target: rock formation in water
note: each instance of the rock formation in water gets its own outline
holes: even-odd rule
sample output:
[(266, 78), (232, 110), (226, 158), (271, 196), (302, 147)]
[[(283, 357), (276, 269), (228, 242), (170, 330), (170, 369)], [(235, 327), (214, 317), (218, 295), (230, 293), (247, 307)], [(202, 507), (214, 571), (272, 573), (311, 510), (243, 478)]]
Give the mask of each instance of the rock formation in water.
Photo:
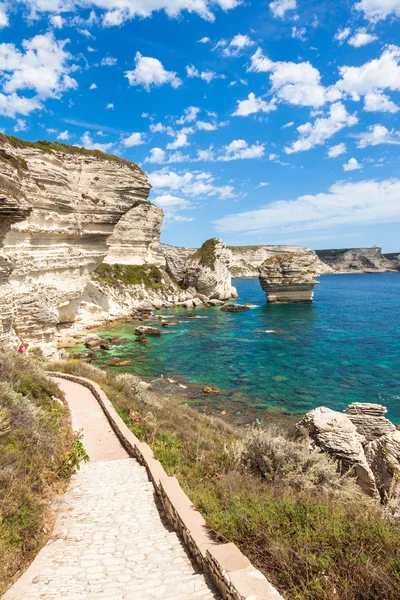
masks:
[(390, 261), (393, 267), (396, 271), (400, 271), (400, 255), (399, 251), (394, 253), (389, 253), (383, 254), (384, 258)]
[(186, 262), (183, 283), (186, 288), (195, 288), (197, 292), (210, 299), (226, 300), (237, 296), (236, 291), (232, 286), (231, 268), (232, 258), (232, 252), (226, 248), (222, 241), (216, 238), (212, 238), (204, 243)]
[(318, 274), (314, 269), (315, 261), (309, 254), (291, 253), (285, 253), (283, 254), (277, 254), (266, 260), (259, 269), (259, 281), (269, 303), (294, 303), (311, 302), (313, 299), (315, 285), (318, 283), (316, 278)]
[(314, 269), (317, 274), (333, 273), (332, 269), (326, 264), (322, 262), (315, 252), (311, 249), (299, 246), (258, 245), (252, 246), (232, 246), (228, 247), (232, 252), (233, 257), (231, 270), (233, 277), (258, 277), (259, 273), (259, 268), (265, 260), (277, 254), (304, 254), (309, 256), (310, 260), (314, 262)]
[(382, 249), (378, 247), (370, 248), (335, 249), (329, 250), (317, 250), (316, 252), (320, 259), (332, 268), (334, 272), (343, 273), (372, 273), (396, 271), (396, 265), (382, 254)]
[(2, 221), (3, 256), (14, 265), (14, 270), (8, 276), (15, 298), (14, 330), (22, 340), (32, 346), (40, 345), (46, 353), (53, 353), (57, 325), (74, 321), (81, 297), (93, 272), (107, 254), (107, 241), (121, 217), (136, 204), (147, 199), (150, 189), (147, 177), (139, 167), (125, 160), (82, 149), (44, 142), (30, 143), (1, 135), (0, 179), (2, 195), (16, 202), (17, 214), (30, 207), (24, 219), (19, 218), (4, 229)]
[(385, 416), (387, 409), (380, 405), (368, 403), (353, 403), (342, 413), (322, 407), (309, 411), (297, 425), (299, 431), (308, 435), (312, 443), (338, 460), (343, 471), (352, 471), (355, 475), (360, 486), (369, 495), (382, 500), (392, 515), (400, 516), (400, 432), (395, 427)]

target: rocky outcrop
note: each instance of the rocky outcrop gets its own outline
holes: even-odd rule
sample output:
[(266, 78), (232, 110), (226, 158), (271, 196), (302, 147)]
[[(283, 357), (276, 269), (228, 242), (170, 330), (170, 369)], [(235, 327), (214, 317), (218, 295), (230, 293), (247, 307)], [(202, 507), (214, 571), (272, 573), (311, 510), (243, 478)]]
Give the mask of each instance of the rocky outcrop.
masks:
[(211, 299), (226, 300), (236, 296), (236, 291), (232, 286), (231, 268), (232, 254), (226, 247), (221, 240), (214, 238), (205, 242), (200, 249), (190, 256), (186, 263), (183, 284), (187, 288), (195, 288), (197, 292)]
[(111, 264), (118, 264), (139, 265), (146, 264), (165, 265), (165, 260), (160, 245), (160, 233), (164, 215), (163, 210), (159, 208), (147, 201), (137, 201), (133, 207), (122, 217), (115, 227), (113, 232), (108, 241), (109, 250), (104, 262)]
[(316, 253), (311, 249), (299, 246), (259, 245), (252, 246), (229, 246), (233, 256), (231, 269), (233, 277), (258, 277), (259, 273), (258, 269), (265, 261), (277, 254), (304, 254), (309, 256), (310, 260), (314, 262), (314, 269), (317, 274), (333, 273), (332, 269), (326, 264), (320, 260)]
[(312, 302), (314, 294), (314, 288), (317, 283), (317, 273), (314, 268), (315, 262), (309, 254), (293, 253), (284, 253), (282, 254), (277, 254), (266, 260), (259, 269), (259, 279), (261, 287), (265, 291), (267, 299), (269, 303), (293, 303)]
[(316, 252), (320, 259), (333, 269), (334, 272), (343, 273), (372, 273), (396, 271), (397, 267), (387, 258), (382, 253), (382, 249), (378, 247), (370, 248), (333, 249), (329, 250), (317, 250)]
[(394, 253), (389, 253), (383, 254), (384, 258), (388, 260), (392, 263), (393, 268), (398, 271), (400, 271), (400, 255), (399, 251)]
[(161, 244), (161, 251), (165, 259), (166, 271), (170, 276), (178, 285), (183, 286), (186, 272), (186, 264), (188, 260), (198, 249), (192, 248), (177, 247), (164, 244)]
[(380, 405), (368, 403), (353, 403), (342, 413), (324, 407), (320, 407), (309, 412), (297, 425), (298, 430), (309, 437), (312, 443), (338, 460), (343, 471), (351, 471), (357, 476), (357, 481), (363, 490), (372, 497), (379, 498), (388, 508), (392, 514), (400, 516), (400, 432), (395, 427), (385, 416), (387, 409)]
[(94, 151), (43, 142), (33, 143), (22, 141), (2, 135), (0, 139), (1, 150), (0, 171), (1, 190), (20, 207), (30, 206), (30, 213), (10, 226), (4, 235), (3, 250), (5, 258), (14, 264), (14, 270), (9, 276), (9, 283), (14, 290), (15, 300), (14, 329), (21, 339), (32, 346), (39, 345), (46, 354), (54, 352), (56, 331), (59, 324), (73, 322), (82, 297), (92, 273), (108, 253), (107, 241), (121, 217), (136, 204), (147, 199), (150, 189), (147, 178), (141, 169), (132, 163)]

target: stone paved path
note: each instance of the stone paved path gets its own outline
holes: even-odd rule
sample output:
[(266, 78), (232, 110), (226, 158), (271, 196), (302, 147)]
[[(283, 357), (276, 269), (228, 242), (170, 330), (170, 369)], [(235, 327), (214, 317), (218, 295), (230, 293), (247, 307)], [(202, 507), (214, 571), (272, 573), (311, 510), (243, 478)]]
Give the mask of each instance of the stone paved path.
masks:
[(2, 600), (153, 600), (158, 598), (168, 600), (209, 600), (219, 598), (208, 586), (204, 577), (196, 572), (177, 535), (163, 524), (156, 504), (153, 485), (149, 482), (145, 469), (127, 455), (112, 431), (96, 400), (85, 387), (63, 380), (56, 380), (66, 392), (71, 409), (74, 428), (84, 428), (84, 445), (92, 459), (73, 477), (67, 493), (62, 497), (53, 539), (45, 546), (27, 571), (5, 595)]

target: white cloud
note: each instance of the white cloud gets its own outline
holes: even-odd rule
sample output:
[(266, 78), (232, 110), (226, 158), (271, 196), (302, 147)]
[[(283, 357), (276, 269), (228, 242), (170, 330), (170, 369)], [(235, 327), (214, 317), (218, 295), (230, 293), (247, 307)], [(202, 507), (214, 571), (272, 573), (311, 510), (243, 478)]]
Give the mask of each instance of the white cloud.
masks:
[(399, 107), (386, 95), (381, 92), (372, 92), (365, 95), (364, 102), (364, 110), (368, 112), (384, 112), (395, 113), (399, 111)]
[(166, 152), (162, 149), (157, 147), (150, 149), (150, 156), (145, 159), (145, 162), (149, 163), (158, 164), (164, 163), (166, 158)]
[(229, 145), (224, 146), (224, 153), (219, 156), (217, 160), (222, 161), (228, 161), (242, 159), (250, 159), (261, 158), (265, 152), (265, 148), (263, 144), (256, 143), (256, 144), (249, 146), (245, 140), (241, 139), (236, 139), (238, 140), (233, 140)]
[(118, 60), (117, 58), (110, 56), (106, 56), (101, 59), (100, 65), (103, 66), (110, 66), (108, 67), (114, 66), (117, 64)]
[(368, 180), (355, 183), (347, 183), (339, 182), (331, 186), (328, 192), (323, 192), (313, 195), (305, 195), (292, 200), (285, 200), (275, 201), (257, 210), (228, 215), (214, 222), (220, 233), (235, 233), (244, 232), (249, 233), (295, 231), (321, 229), (325, 230), (329, 228), (350, 225), (370, 224), (400, 221), (400, 178), (380, 181)]
[(221, 49), (223, 55), (231, 57), (232, 56), (238, 56), (242, 50), (255, 45), (255, 43), (248, 35), (236, 34), (229, 43), (226, 39), (221, 40), (216, 44), (215, 49)]
[(174, 142), (169, 143), (167, 146), (167, 150), (175, 150), (179, 148), (188, 146), (189, 144), (187, 137), (187, 134), (181, 131), (177, 133), (177, 136)]
[(84, 147), (90, 150), (98, 150), (104, 152), (109, 152), (113, 146), (113, 143), (107, 143), (103, 144), (94, 142), (91, 137), (90, 132), (86, 131), (81, 138), (81, 142), (83, 146)]
[(199, 78), (208, 83), (211, 83), (215, 79), (224, 79), (227, 77), (223, 74), (219, 74), (214, 71), (210, 70), (200, 71), (193, 65), (186, 65), (186, 71), (188, 78)]
[(351, 29), (348, 27), (340, 29), (339, 29), (337, 33), (335, 34), (334, 39), (340, 43), (342, 43), (349, 37), (351, 33)]
[(286, 12), (294, 10), (297, 8), (297, 4), (296, 0), (276, 0), (268, 4), (275, 18), (284, 18)]
[(171, 18), (176, 18), (185, 10), (190, 13), (194, 13), (206, 20), (211, 21), (215, 20), (213, 9), (217, 7), (225, 11), (236, 8), (241, 2), (240, 0), (84, 0), (70, 0), (66, 2), (59, 0), (24, 0), (33, 15), (39, 12), (51, 12), (72, 11), (81, 6), (97, 8), (103, 11), (102, 18), (104, 26), (118, 26), (131, 19), (137, 18), (147, 18), (152, 16), (153, 12), (164, 11)]
[(68, 140), (70, 138), (70, 134), (68, 130), (63, 131), (65, 132), (60, 133), (57, 137), (57, 139), (64, 141)]
[(106, 106), (107, 109), (113, 110), (114, 108), (114, 104), (112, 103), (108, 103)]
[(94, 83), (93, 82), (89, 88), (91, 90), (97, 89), (98, 86)]
[(14, 93), (7, 95), (0, 93), (0, 115), (13, 118), (19, 114), (27, 117), (32, 112), (43, 107), (38, 98), (29, 98), (21, 97)]
[(191, 123), (195, 121), (196, 121), (198, 115), (201, 109), (198, 107), (192, 106), (190, 106), (185, 109), (184, 108), (184, 113), (176, 122), (177, 124), (182, 125), (187, 123)]
[(158, 206), (164, 209), (165, 208), (177, 207), (185, 209), (193, 207), (193, 202), (170, 194), (164, 194), (152, 199), (152, 202)]
[(347, 94), (355, 100), (359, 100), (360, 96), (373, 92), (388, 89), (392, 91), (400, 90), (400, 47), (392, 45), (388, 45), (384, 50), (380, 57), (365, 63), (361, 67), (343, 66), (339, 68), (341, 79), (333, 86), (339, 91)]
[(292, 27), (292, 38), (300, 40), (300, 41), (304, 41), (306, 38), (306, 31), (305, 27), (299, 27), (296, 26)]
[(183, 194), (194, 197), (208, 197), (217, 196), (221, 199), (226, 199), (234, 197), (234, 189), (231, 185), (221, 186), (215, 185), (215, 180), (211, 173), (197, 171), (191, 172), (186, 172), (180, 174), (170, 170), (166, 167), (161, 170), (149, 174), (149, 180), (154, 189), (161, 189), (169, 191), (178, 191)]
[(320, 117), (315, 120), (314, 123), (308, 122), (298, 127), (297, 130), (300, 134), (300, 138), (294, 142), (291, 146), (285, 148), (285, 152), (289, 154), (297, 152), (309, 150), (317, 146), (322, 144), (343, 128), (355, 125), (358, 121), (357, 117), (348, 113), (344, 105), (340, 102), (336, 102), (330, 106), (328, 117)]
[(354, 47), (361, 47), (366, 45), (378, 39), (376, 35), (368, 33), (365, 28), (361, 28), (356, 31), (348, 41), (348, 44)]
[(211, 42), (209, 41), (211, 41), (209, 37), (206, 36), (198, 40), (198, 43), (206, 44)]
[(282, 126), (282, 129), (284, 129), (292, 127), (295, 124), (293, 123), (295, 122), (291, 121), (289, 122), (288, 122)]
[(354, 158), (350, 158), (348, 162), (344, 164), (343, 163), (343, 167), (344, 171), (348, 171), (359, 170), (363, 168), (362, 165), (359, 164), (356, 158), (352, 157)]
[(54, 28), (59, 29), (60, 29), (63, 27), (64, 23), (64, 19), (59, 15), (52, 15), (49, 19)]
[(11, 94), (20, 90), (33, 90), (40, 99), (60, 97), (62, 93), (68, 90), (77, 88), (77, 82), (69, 76), (69, 70), (67, 63), (72, 57), (64, 48), (68, 40), (60, 41), (56, 40), (53, 33), (48, 33), (44, 35), (38, 35), (29, 40), (23, 40), (22, 45), (25, 52), (19, 51), (14, 44), (0, 44), (0, 70), (3, 74), (3, 89), (5, 93)]
[(321, 77), (319, 71), (308, 62), (295, 63), (291, 62), (273, 62), (269, 58), (264, 56), (260, 47), (252, 57), (249, 71), (261, 73), (261, 72), (270, 73), (270, 80), (272, 87), (272, 91), (282, 100), (294, 105), (303, 106), (310, 106), (316, 108), (323, 106), (328, 101), (337, 100), (340, 96), (340, 92), (332, 88), (324, 88), (321, 84)]
[(328, 157), (333, 158), (335, 158), (347, 152), (346, 144), (344, 143), (340, 143), (338, 144), (333, 146), (329, 148), (328, 153)]
[(5, 5), (4, 4), (0, 4), (0, 28), (8, 27), (9, 25), (9, 19), (7, 14)]
[(375, 22), (386, 19), (388, 16), (392, 15), (396, 17), (400, 17), (400, 0), (362, 0), (354, 5), (355, 9), (363, 12), (365, 17), (372, 22)]
[(257, 186), (258, 188), (263, 187), (265, 187), (269, 185), (269, 182), (260, 182), (258, 186)]
[(397, 145), (400, 144), (400, 131), (390, 130), (390, 131), (384, 126), (376, 124), (378, 125), (373, 125), (368, 128), (367, 132), (354, 136), (359, 140), (357, 146), (360, 148), (364, 148), (368, 146), (374, 146), (382, 144), (393, 144)]
[(197, 121), (196, 124), (197, 129), (205, 131), (214, 131), (217, 129), (217, 125), (212, 123), (201, 121)]
[(14, 131), (18, 132), (22, 131), (26, 131), (28, 128), (26, 121), (22, 119), (17, 119), (16, 124), (14, 127)]
[(139, 52), (137, 52), (135, 58), (135, 69), (126, 72), (126, 76), (131, 86), (142, 86), (148, 91), (150, 91), (151, 86), (159, 87), (165, 84), (170, 84), (174, 89), (181, 85), (181, 81), (175, 72), (166, 70), (162, 64), (158, 59), (150, 57), (145, 57)]
[(130, 136), (122, 140), (123, 145), (126, 147), (131, 147), (139, 145), (146, 143), (145, 142), (143, 138), (143, 134), (141, 133), (132, 133)]
[(247, 116), (261, 112), (268, 113), (277, 109), (275, 99), (273, 99), (268, 103), (260, 98), (256, 97), (254, 93), (250, 93), (247, 99), (242, 101), (237, 102), (238, 106), (233, 114), (235, 116)]

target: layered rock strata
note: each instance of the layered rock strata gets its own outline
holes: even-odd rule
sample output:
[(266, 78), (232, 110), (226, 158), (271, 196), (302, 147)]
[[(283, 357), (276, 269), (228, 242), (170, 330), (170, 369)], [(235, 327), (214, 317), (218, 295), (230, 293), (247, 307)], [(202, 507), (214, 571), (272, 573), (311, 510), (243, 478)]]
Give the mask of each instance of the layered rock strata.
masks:
[(46, 354), (53, 353), (57, 326), (62, 323), (73, 322), (82, 296), (93, 272), (108, 252), (107, 241), (121, 217), (139, 202), (147, 200), (150, 189), (147, 177), (139, 167), (122, 159), (71, 147), (41, 142), (34, 144), (1, 135), (1, 150), (8, 158), (0, 161), (0, 182), (20, 207), (25, 203), (31, 206), (30, 214), (10, 226), (4, 237), (4, 256), (16, 266), (9, 276), (9, 282), (15, 293), (14, 329), (22, 340), (32, 346), (40, 345)]
[(316, 278), (318, 274), (315, 270), (315, 263), (312, 257), (307, 254), (293, 253), (285, 253), (283, 254), (277, 254), (266, 260), (259, 269), (259, 281), (269, 303), (275, 303), (279, 304), (290, 303), (297, 303), (312, 302), (314, 294), (314, 287), (318, 283)]
[(353, 403), (342, 413), (321, 407), (309, 412), (297, 425), (298, 430), (310, 438), (312, 443), (338, 460), (343, 471), (351, 471), (357, 476), (357, 481), (365, 493), (375, 498), (380, 498), (392, 515), (400, 516), (400, 432), (395, 427), (385, 416), (387, 409), (380, 405), (368, 403)]
[(321, 260), (331, 267), (334, 272), (345, 273), (356, 273), (360, 272), (365, 273), (388, 272), (397, 270), (396, 265), (382, 254), (382, 249), (378, 247), (370, 248), (358, 248), (346, 249), (320, 250), (316, 251)]
[(245, 277), (258, 277), (259, 273), (258, 269), (266, 260), (278, 254), (300, 254), (309, 255), (310, 261), (314, 261), (314, 269), (317, 274), (333, 273), (333, 270), (328, 265), (321, 261), (315, 252), (311, 249), (299, 246), (259, 245), (260, 246), (233, 246), (228, 247), (232, 252), (232, 265), (231, 270), (233, 276), (241, 278)]

